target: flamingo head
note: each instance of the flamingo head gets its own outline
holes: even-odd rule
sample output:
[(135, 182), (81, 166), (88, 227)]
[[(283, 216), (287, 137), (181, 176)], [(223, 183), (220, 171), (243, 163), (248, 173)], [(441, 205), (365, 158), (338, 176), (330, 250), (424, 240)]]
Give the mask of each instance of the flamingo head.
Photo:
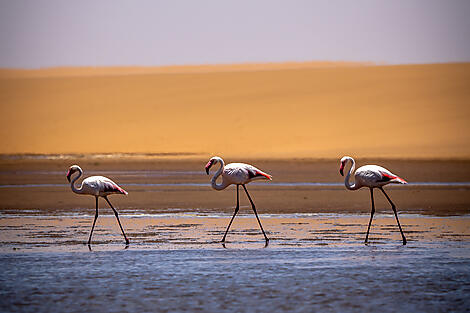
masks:
[(209, 170), (212, 166), (218, 162), (219, 162), (220, 157), (219, 159), (219, 157), (212, 157), (206, 165), (205, 168), (205, 172), (206, 170), (207, 175), (209, 175)]
[(342, 176), (344, 176), (344, 175), (343, 171), (346, 164), (346, 161), (347, 163), (349, 157), (345, 156), (341, 159), (340, 163), (340, 167), (339, 171)]
[(79, 166), (77, 165), (72, 165), (69, 169), (66, 176), (68, 181), (70, 182), (72, 180), (70, 179), (72, 175), (73, 174), (76, 172), (81, 170)]

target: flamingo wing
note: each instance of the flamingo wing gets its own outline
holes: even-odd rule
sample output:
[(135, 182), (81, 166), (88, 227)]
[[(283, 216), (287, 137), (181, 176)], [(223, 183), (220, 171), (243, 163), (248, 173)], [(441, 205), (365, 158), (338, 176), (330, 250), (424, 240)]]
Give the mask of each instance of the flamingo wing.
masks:
[(224, 169), (224, 176), (228, 179), (235, 184), (243, 184), (248, 182), (252, 180), (264, 178), (271, 180), (272, 179), (269, 174), (265, 173), (253, 166), (248, 164), (240, 163), (232, 163), (227, 165)]
[(248, 179), (248, 175), (245, 169), (237, 164), (232, 163), (225, 166), (223, 174), (224, 178), (234, 184), (240, 184), (246, 182)]
[(360, 177), (365, 186), (371, 186), (384, 185), (390, 183), (399, 183), (406, 184), (407, 182), (401, 178), (396, 175), (392, 173), (388, 170), (380, 166), (374, 165), (367, 165), (358, 169), (356, 172)]
[(383, 172), (381, 172), (381, 178), (376, 182), (389, 182), (394, 179), (395, 179), (395, 177), (387, 173)]
[(129, 193), (123, 189), (112, 181), (106, 181), (104, 182), (103, 183), (103, 191), (107, 193), (118, 193), (127, 195)]
[(372, 186), (374, 185), (382, 179), (382, 176), (379, 171), (374, 168), (371, 166), (361, 166), (355, 173), (355, 177), (360, 181), (361, 185), (368, 186)]
[(248, 175), (248, 177), (249, 179), (264, 178), (271, 180), (272, 180), (272, 176), (260, 170), (253, 166), (249, 166), (246, 168)]
[(106, 195), (114, 193), (127, 195), (128, 193), (118, 185), (107, 177), (99, 176), (93, 176), (88, 178), (83, 181), (83, 184), (87, 186), (88, 189), (93, 189), (95, 192), (95, 194), (104, 195)]
[(392, 173), (388, 171), (380, 171), (382, 178), (377, 182), (385, 182), (396, 183), (407, 184), (407, 182), (403, 179)]

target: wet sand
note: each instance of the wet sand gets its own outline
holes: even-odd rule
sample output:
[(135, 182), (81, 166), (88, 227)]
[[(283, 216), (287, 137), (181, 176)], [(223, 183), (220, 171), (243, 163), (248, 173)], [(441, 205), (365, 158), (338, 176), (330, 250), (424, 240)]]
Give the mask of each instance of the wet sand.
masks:
[[(181, 212), (200, 213), (232, 213), (236, 199), (235, 186), (219, 192), (213, 190), (209, 184), (210, 179), (203, 170), (208, 159), (151, 158), (143, 159), (127, 158), (93, 159), (76, 157), (68, 159), (49, 160), (33, 159), (0, 159), (0, 214), (21, 214), (26, 210), (35, 214), (94, 214), (94, 199), (89, 196), (80, 196), (73, 193), (65, 177), (66, 170), (73, 163), (79, 163), (85, 172), (83, 176), (104, 175), (114, 180), (129, 192), (128, 196), (113, 195), (109, 198), (122, 214), (144, 213), (148, 214)], [(338, 174), (339, 161), (302, 159), (281, 160), (242, 159), (273, 175), (273, 180), (247, 185), (260, 214), (301, 213), (370, 213), (370, 197), (367, 189), (352, 192), (346, 190), (343, 184), (344, 178)], [(376, 160), (358, 159), (357, 165), (379, 163), (407, 180), (409, 185), (387, 186), (386, 190), (401, 212), (435, 215), (461, 215), (470, 213), (470, 188), (468, 184), (470, 175), (470, 161), (460, 160), (439, 161), (423, 160)], [(377, 212), (391, 213), (390, 206), (379, 191), (375, 191)], [(249, 203), (242, 192), (240, 198), (242, 211), (250, 212)], [(425, 185), (433, 182), (445, 185)], [(107, 207), (101, 200), (100, 206)]]
[[(121, 221), (131, 244), (128, 249), (217, 249), (223, 247), (220, 243), (231, 216), (225, 215), (187, 214), (159, 214), (155, 215), (137, 214), (121, 215)], [(370, 215), (326, 214), (300, 214), (281, 214), (261, 215), (261, 222), (270, 240), (269, 248), (307, 248), (317, 246), (355, 246), (363, 244)], [(10, 216), (0, 218), (0, 253), (15, 252), (57, 252), (88, 251), (87, 242), (93, 218), (86, 216)], [(432, 242), (470, 242), (470, 217), (426, 217), (419, 215), (401, 214), (400, 218), (409, 246), (419, 245)], [(227, 236), (225, 248), (236, 249), (254, 249), (264, 247), (265, 241), (253, 214), (240, 214), (234, 221)], [(91, 247), (97, 251), (125, 249), (124, 241), (114, 215), (107, 212), (99, 217), (96, 224)], [(395, 244), (401, 246), (401, 237), (393, 214), (377, 214), (374, 219), (369, 237), (370, 245)]]

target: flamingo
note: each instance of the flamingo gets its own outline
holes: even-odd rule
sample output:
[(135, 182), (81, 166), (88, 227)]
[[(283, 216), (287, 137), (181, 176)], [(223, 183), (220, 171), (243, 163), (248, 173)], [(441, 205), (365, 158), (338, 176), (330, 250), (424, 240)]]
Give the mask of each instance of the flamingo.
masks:
[[(246, 184), (254, 180), (261, 179), (265, 179), (272, 180), (272, 176), (262, 171), (251, 165), (242, 163), (232, 163), (225, 165), (225, 164), (222, 158), (215, 156), (210, 159), (205, 168), (207, 175), (209, 175), (209, 170), (214, 164), (219, 163), (220, 167), (212, 178), (211, 183), (212, 188), (218, 191), (222, 190), (234, 183), (237, 187), (237, 202), (234, 214), (229, 223), (221, 242), (224, 243), (230, 227), (235, 217), (239, 210), (239, 186), (241, 185), (244, 189), (247, 196), (250, 202), (255, 215), (262, 232), (265, 238), (266, 244), (268, 244), (269, 240), (264, 231), (257, 213), (255, 205), (250, 196), (245, 185)], [(218, 185), (216, 181), (222, 174), (222, 182)]]
[(366, 245), (367, 243), (371, 224), (375, 211), (373, 189), (376, 188), (380, 189), (390, 203), (395, 215), (398, 226), (402, 236), (403, 245), (406, 245), (406, 239), (402, 230), (397, 214), (396, 207), (382, 187), (390, 183), (399, 184), (408, 184), (405, 180), (392, 173), (388, 170), (380, 166), (374, 165), (366, 165), (357, 169), (354, 174), (354, 184), (350, 184), (349, 179), (351, 174), (354, 170), (355, 166), (355, 162), (353, 158), (345, 155), (341, 160), (341, 163), (339, 171), (342, 176), (344, 176), (343, 171), (348, 161), (352, 163), (351, 167), (345, 178), (345, 185), (348, 190), (356, 190), (363, 187), (370, 187), (371, 201), (372, 206), (370, 219), (365, 240)]
[[(118, 213), (112, 205), (108, 199), (108, 195), (115, 194), (122, 194), (126, 195), (129, 193), (123, 189), (114, 182), (107, 177), (99, 176), (92, 176), (87, 178), (83, 180), (81, 185), (79, 188), (75, 187), (75, 182), (83, 173), (82, 169), (77, 165), (72, 165), (69, 169), (67, 173), (67, 179), (71, 184), (71, 188), (73, 192), (77, 194), (90, 195), (95, 197), (96, 201), (96, 211), (91, 231), (89, 237), (88, 241), (88, 245), (90, 245), (93, 231), (95, 226), (96, 221), (98, 217), (98, 198), (101, 197), (105, 199), (110, 206), (114, 212), (123, 235), (127, 246), (129, 243), (119, 219)], [(80, 174), (71, 180), (71, 175), (78, 171)]]

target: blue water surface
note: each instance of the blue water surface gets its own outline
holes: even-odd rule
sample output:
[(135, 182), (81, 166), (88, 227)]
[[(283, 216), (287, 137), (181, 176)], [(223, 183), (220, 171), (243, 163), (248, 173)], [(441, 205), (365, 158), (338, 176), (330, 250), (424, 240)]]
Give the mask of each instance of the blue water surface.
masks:
[(52, 252), (0, 253), (0, 308), (3, 312), (220, 312), (466, 312), (470, 307), (470, 245), (467, 241), (455, 242), (418, 242), (403, 246), (396, 243), (366, 246), (362, 244), (343, 246), (323, 246), (303, 248), (278, 248), (228, 249), (198, 249), (166, 250), (154, 249), (136, 250), (132, 248), (114, 251)]

